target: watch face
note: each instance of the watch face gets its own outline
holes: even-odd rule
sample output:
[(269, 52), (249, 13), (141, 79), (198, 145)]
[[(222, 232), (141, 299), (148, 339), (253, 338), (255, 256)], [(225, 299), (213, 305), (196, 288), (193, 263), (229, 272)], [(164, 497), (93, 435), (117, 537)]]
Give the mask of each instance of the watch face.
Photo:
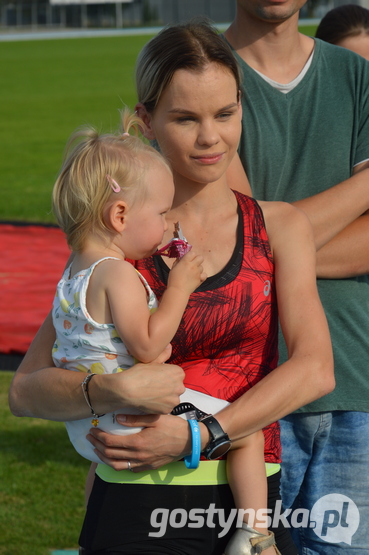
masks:
[(208, 445), (203, 452), (204, 456), (209, 460), (217, 459), (225, 455), (230, 448), (231, 442), (228, 436), (224, 431), (214, 416), (215, 415), (208, 415), (200, 420), (208, 429), (210, 434), (211, 439)]
[(231, 446), (231, 442), (227, 440), (217, 445), (212, 449), (210, 445), (210, 449), (208, 453), (205, 452), (205, 456), (209, 459), (212, 460), (220, 458), (228, 452)]

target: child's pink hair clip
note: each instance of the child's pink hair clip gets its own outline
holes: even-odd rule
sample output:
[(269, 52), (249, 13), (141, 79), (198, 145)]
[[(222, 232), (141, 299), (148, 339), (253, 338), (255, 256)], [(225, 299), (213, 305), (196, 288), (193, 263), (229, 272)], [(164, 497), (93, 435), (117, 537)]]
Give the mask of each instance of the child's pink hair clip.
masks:
[(107, 173), (106, 177), (113, 191), (113, 192), (118, 193), (122, 190), (121, 189), (117, 182), (109, 175)]
[(180, 226), (179, 222), (174, 223), (174, 236), (169, 243), (154, 253), (155, 255), (159, 255), (166, 256), (170, 258), (180, 258), (190, 251), (192, 247), (187, 241), (183, 235)]

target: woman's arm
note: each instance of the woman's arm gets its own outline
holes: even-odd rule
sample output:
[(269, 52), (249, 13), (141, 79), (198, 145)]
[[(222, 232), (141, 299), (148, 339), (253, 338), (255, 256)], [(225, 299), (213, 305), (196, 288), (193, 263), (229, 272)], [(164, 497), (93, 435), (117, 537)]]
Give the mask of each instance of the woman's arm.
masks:
[[(81, 384), (85, 376), (81, 373), (54, 367), (51, 354), (52, 347), (55, 340), (55, 333), (50, 313), (39, 330), (13, 379), (9, 393), (9, 406), (15, 416), (28, 416), (60, 421), (72, 420), (89, 417), (91, 413), (83, 395)], [(157, 363), (149, 365), (139, 364), (122, 373), (107, 375), (96, 375), (89, 385), (90, 398), (95, 411), (99, 414), (117, 410), (124, 406), (136, 407), (148, 413), (168, 414), (179, 401), (179, 396), (184, 390), (183, 381), (184, 373), (179, 367)]]
[(246, 418), (248, 433), (275, 421), (299, 408), (332, 391), (335, 385), (334, 376), (333, 356), (328, 326), (316, 286), (315, 263), (316, 258), (315, 245), (310, 222), (303, 212), (285, 203), (261, 203), (275, 262), (275, 273), (279, 314), (280, 322), (288, 350), (288, 360), (277, 368), (231, 405), (232, 411), (227, 407), (220, 415), (219, 419), (235, 439), (243, 433), (241, 420)]
[[(311, 226), (306, 215), (299, 210), (285, 203), (262, 203), (268, 233), (275, 261), (277, 295), (280, 319), (290, 359), (274, 370), (233, 403), (216, 415), (224, 430), (234, 440), (246, 436), (258, 430), (331, 391), (334, 387), (333, 358), (329, 332), (324, 312), (317, 292), (315, 272), (315, 247)], [(127, 459), (131, 462), (132, 468), (138, 471), (154, 468), (180, 458), (191, 450), (187, 423), (173, 416), (147, 417), (128, 415), (123, 423), (130, 426), (147, 426), (142, 432), (119, 439), (98, 430), (91, 431), (90, 440), (98, 450), (103, 461), (117, 469), (127, 468)], [(203, 449), (209, 440), (207, 429), (200, 424)]]

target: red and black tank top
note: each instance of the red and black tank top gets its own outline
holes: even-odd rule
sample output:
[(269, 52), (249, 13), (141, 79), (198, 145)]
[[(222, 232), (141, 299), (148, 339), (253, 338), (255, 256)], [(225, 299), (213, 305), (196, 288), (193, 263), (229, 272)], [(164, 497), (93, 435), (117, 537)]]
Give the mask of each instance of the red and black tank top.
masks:
[[(185, 386), (231, 402), (235, 400), (276, 367), (278, 360), (278, 322), (274, 275), (274, 265), (261, 209), (255, 200), (236, 192), (239, 218), (236, 246), (229, 262), (218, 274), (210, 277), (192, 294), (178, 330), (172, 342), (173, 352), (169, 362), (180, 365), (185, 370)], [(165, 290), (169, 269), (161, 257), (156, 256), (136, 262), (135, 266), (143, 275), (159, 299)], [(280, 462), (279, 423), (273, 423), (264, 429), (265, 441), (265, 461), (274, 463)]]

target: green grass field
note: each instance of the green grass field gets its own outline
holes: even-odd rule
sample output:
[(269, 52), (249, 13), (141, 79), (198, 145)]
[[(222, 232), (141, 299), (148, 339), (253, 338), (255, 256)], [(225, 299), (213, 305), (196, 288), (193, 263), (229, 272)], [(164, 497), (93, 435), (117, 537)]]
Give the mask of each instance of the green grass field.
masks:
[[(133, 75), (136, 56), (149, 37), (145, 36), (108, 38), (59, 40), (0, 43), (0, 50), (2, 85), (0, 89), (0, 166), (1, 170), (0, 203), (0, 220), (51, 222), (50, 201), (52, 186), (60, 166), (66, 140), (75, 127), (88, 123), (106, 131), (115, 129), (119, 122), (118, 110), (125, 104), (132, 108), (136, 102)], [(76, 547), (84, 511), (84, 482), (89, 464), (76, 454), (70, 444), (63, 424), (27, 418), (17, 419), (10, 414), (7, 402), (7, 393), (12, 373), (0, 371), (0, 555), (49, 555), (50, 550)], [(303, 33), (314, 35), (315, 28), (303, 27)]]
[(0, 58), (2, 62), (2, 85), (0, 89), (0, 142), (2, 146), (0, 154), (1, 177), (0, 200), (0, 220), (18, 220), (48, 222), (53, 221), (50, 211), (50, 196), (54, 180), (59, 170), (66, 141), (73, 130), (82, 124), (91, 124), (106, 131), (116, 129), (119, 124), (119, 110), (124, 103), (132, 108), (135, 102), (134, 67), (137, 54), (147, 40), (147, 36), (59, 40), (0, 43)]
[[(105, 131), (115, 130), (119, 123), (119, 109), (125, 104), (132, 108), (136, 101), (134, 81), (134, 65), (138, 53), (150, 36), (50, 40), (0, 43), (2, 85), (0, 89), (0, 166), (1, 170), (0, 205), (0, 220), (10, 220), (42, 222), (54, 222), (50, 210), (50, 199), (53, 183), (59, 170), (66, 141), (73, 130), (82, 124), (92, 124)], [(303, 27), (302, 32), (313, 35), (316, 27)]]
[(37, 419), (12, 417), (8, 407), (7, 394), (13, 372), (0, 372), (0, 512), (0, 555), (49, 555), (51, 549), (57, 549), (77, 547), (79, 534), (84, 514), (84, 482), (90, 464), (76, 453), (70, 443), (63, 423), (51, 422)]

